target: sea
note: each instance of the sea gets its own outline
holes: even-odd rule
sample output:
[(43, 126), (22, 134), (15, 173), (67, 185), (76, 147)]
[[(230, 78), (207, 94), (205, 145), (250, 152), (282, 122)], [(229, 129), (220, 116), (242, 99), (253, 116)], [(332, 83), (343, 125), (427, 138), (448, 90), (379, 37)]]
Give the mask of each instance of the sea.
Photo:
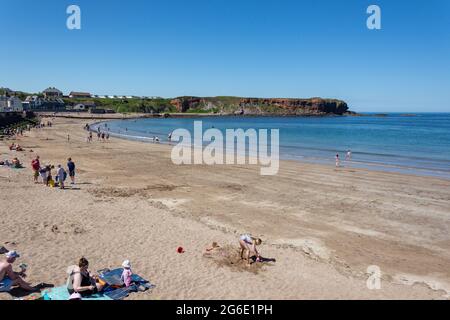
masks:
[[(281, 159), (325, 164), (335, 166), (335, 155), (339, 153), (342, 167), (364, 168), (383, 171), (389, 171), (428, 176), (434, 176), (450, 179), (450, 113), (418, 113), (410, 114), (390, 113), (381, 115), (366, 113), (359, 116), (299, 117), (283, 117), (223, 116), (180, 118), (155, 118), (116, 120), (94, 124), (91, 129), (107, 131), (113, 136), (152, 143), (155, 136), (159, 138), (161, 143), (169, 143), (168, 134), (180, 128), (189, 130), (193, 136), (194, 121), (202, 121), (203, 130), (211, 128), (219, 129), (225, 135), (225, 129), (269, 129), (279, 129), (279, 153)], [(348, 150), (351, 150), (351, 160), (345, 160)]]

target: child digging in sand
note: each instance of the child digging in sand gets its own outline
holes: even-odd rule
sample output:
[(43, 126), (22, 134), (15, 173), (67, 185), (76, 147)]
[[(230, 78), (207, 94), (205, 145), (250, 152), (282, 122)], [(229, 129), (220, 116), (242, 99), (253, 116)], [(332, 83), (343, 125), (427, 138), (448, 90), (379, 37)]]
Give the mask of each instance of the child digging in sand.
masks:
[(241, 250), (240, 256), (242, 260), (243, 258), (244, 260), (243, 254), (246, 249), (247, 251), (247, 265), (251, 264), (250, 260), (250, 256), (251, 252), (255, 253), (257, 258), (256, 261), (260, 261), (260, 255), (256, 248), (256, 246), (261, 244), (262, 240), (258, 238), (255, 238), (248, 234), (245, 234), (240, 236), (239, 242)]

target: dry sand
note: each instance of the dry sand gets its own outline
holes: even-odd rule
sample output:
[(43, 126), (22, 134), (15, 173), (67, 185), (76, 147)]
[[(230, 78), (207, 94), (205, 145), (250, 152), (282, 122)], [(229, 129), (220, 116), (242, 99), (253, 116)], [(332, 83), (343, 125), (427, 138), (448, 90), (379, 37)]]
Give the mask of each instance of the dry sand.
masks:
[[(243, 165), (229, 166), (178, 166), (171, 163), (169, 146), (113, 139), (105, 144), (95, 140), (90, 144), (86, 142), (86, 132), (82, 129), (86, 120), (56, 119), (53, 127), (29, 132), (17, 139), (27, 152), (10, 152), (6, 145), (12, 141), (0, 141), (0, 159), (18, 157), (27, 167), (18, 171), (0, 166), (0, 246), (18, 250), (22, 255), (19, 261), (29, 264), (29, 280), (34, 283), (45, 282), (60, 285), (65, 283), (67, 266), (74, 264), (83, 255), (89, 259), (93, 270), (119, 266), (124, 259), (130, 259), (136, 272), (157, 285), (151, 292), (133, 294), (127, 299), (446, 299), (450, 289), (450, 181), (436, 178), (370, 171), (282, 161), (278, 176), (260, 176), (258, 166)], [(65, 164), (67, 157), (73, 157), (78, 169), (76, 189), (60, 190), (33, 184), (29, 162), (38, 153), (42, 163)], [(264, 257), (276, 258), (276, 262), (247, 266), (238, 259), (238, 235), (247, 232), (264, 239), (260, 249)], [(378, 265), (382, 272), (381, 290), (369, 290), (366, 285), (369, 265)], [(215, 240), (222, 247), (205, 255), (205, 249)], [(176, 252), (177, 246), (183, 246), (187, 252), (180, 254)], [(2, 293), (0, 299), (12, 299), (10, 295)], [(66, 141), (68, 132), (72, 141)]]

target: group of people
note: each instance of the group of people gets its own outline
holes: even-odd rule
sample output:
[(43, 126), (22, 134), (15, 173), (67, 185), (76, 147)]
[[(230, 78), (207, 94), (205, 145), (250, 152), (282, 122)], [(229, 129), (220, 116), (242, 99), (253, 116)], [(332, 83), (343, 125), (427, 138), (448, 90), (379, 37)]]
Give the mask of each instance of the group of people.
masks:
[(9, 146), (9, 150), (12, 151), (18, 151), (20, 152), (25, 150), (18, 144), (13, 143)]
[[(99, 126), (97, 129), (97, 140), (102, 142), (109, 141), (110, 136), (109, 132), (109, 128), (108, 127), (108, 132), (101, 131)], [(86, 142), (91, 143), (93, 140), (93, 134), (91, 130), (90, 129), (90, 125), (88, 124), (87, 123), (84, 127), (85, 130), (89, 132), (87, 137), (86, 138)], [(106, 127), (106, 124), (105, 125)]]
[(23, 168), (22, 164), (18, 158), (16, 157), (14, 157), (11, 161), (7, 160), (7, 159), (3, 161), (0, 161), (0, 165), (3, 166), (10, 167), (16, 169)]
[[(70, 266), (67, 270), (68, 278), (66, 284), (68, 292), (71, 300), (78, 300), (91, 295), (102, 292), (106, 284), (99, 276), (90, 272), (89, 267), (89, 261), (84, 257), (78, 260), (78, 265)], [(40, 291), (43, 287), (43, 283), (37, 286), (33, 286), (29, 283), (25, 281), (27, 265), (23, 264), (20, 265), (20, 271), (13, 271), (13, 263), (21, 256), (17, 251), (7, 251), (5, 260), (0, 262), (0, 292), (7, 292), (17, 286), (29, 292), (35, 292)], [(256, 247), (262, 244), (262, 239), (253, 237), (249, 234), (244, 234), (239, 237), (240, 252), (240, 256), (242, 260), (246, 259), (249, 266), (252, 262), (251, 255), (253, 253), (254, 262), (261, 262), (264, 261)], [(132, 277), (133, 273), (131, 269), (131, 264), (129, 260), (125, 260), (122, 264), (123, 270), (121, 277), (125, 287), (129, 287), (132, 282)], [(211, 251), (219, 247), (214, 241), (212, 248), (206, 250)], [(243, 256), (246, 251), (246, 257)]]
[[(348, 150), (346, 154), (345, 160), (347, 161), (351, 161), (352, 157), (352, 153), (351, 150)], [(338, 152), (335, 157), (335, 159), (336, 167), (340, 167), (340, 158)]]
[(56, 168), (52, 165), (45, 165), (41, 166), (40, 158), (41, 157), (37, 156), (32, 160), (31, 165), (33, 172), (33, 178), (35, 183), (39, 183), (39, 177), (41, 177), (43, 185), (54, 187), (58, 185), (60, 189), (65, 189), (65, 181), (67, 178), (67, 172), (70, 178), (71, 180), (71, 185), (75, 185), (75, 171), (76, 167), (74, 161), (70, 158), (67, 159), (67, 171), (64, 169), (62, 165), (57, 165), (55, 179), (53, 179), (52, 170)]
[[(67, 270), (68, 276), (66, 284), (68, 292), (71, 295), (69, 300), (80, 300), (85, 297), (101, 292), (106, 284), (98, 275), (92, 273), (89, 269), (89, 261), (84, 257), (79, 259), (78, 264), (70, 267)], [(27, 265), (23, 264), (19, 265), (20, 271), (14, 271), (13, 265), (20, 256), (19, 252), (14, 251), (8, 251), (5, 255), (6, 259), (0, 262), (0, 292), (9, 292), (14, 287), (19, 287), (30, 292), (38, 292), (45, 287), (50, 285), (41, 284), (34, 286), (24, 280), (26, 276)], [(131, 264), (129, 260), (125, 260), (122, 264), (123, 270), (121, 277), (125, 287), (131, 286), (133, 273), (131, 269)]]

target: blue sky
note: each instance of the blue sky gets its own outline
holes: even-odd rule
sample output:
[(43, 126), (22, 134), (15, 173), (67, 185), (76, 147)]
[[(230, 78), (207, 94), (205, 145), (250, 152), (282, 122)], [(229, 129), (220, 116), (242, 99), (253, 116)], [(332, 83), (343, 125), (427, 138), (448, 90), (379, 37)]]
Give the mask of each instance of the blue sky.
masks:
[[(413, 1), (399, 0), (349, 0), (341, 1), (309, 0), (139, 0), (119, 1), (93, 0), (46, 0), (40, 1), (0, 0), (0, 85), (11, 89), (37, 92), (53, 85), (64, 91), (86, 91), (96, 94), (151, 95), (170, 97), (185, 95), (211, 96), (224, 95), (259, 97), (326, 97), (344, 99), (354, 111), (417, 111), (450, 112), (450, 0)], [(366, 9), (371, 4), (380, 5), (382, 12), (382, 30), (368, 30), (366, 26)], [(66, 25), (66, 8), (73, 3), (81, 7), (82, 30), (67, 30)]]

